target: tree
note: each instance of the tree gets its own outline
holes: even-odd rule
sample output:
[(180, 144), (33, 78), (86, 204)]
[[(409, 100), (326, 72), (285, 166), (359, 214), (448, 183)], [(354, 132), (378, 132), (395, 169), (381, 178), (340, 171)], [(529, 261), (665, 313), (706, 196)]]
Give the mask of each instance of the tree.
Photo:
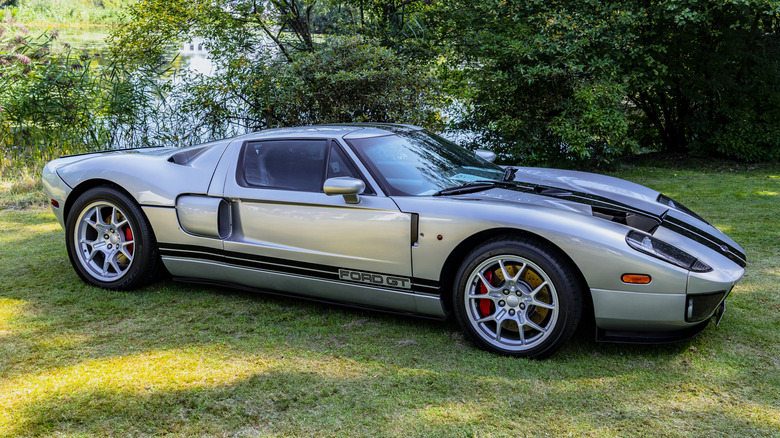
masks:
[(778, 18), (780, 2), (756, 1), (735, 2), (725, 1), (692, 1), (660, 2), (643, 9), (643, 17), (636, 24), (637, 47), (625, 61), (625, 70), (633, 73), (625, 78), (629, 84), (629, 97), (640, 111), (635, 122), (648, 133), (637, 137), (645, 144), (669, 152), (684, 152), (698, 154), (717, 154), (751, 161), (780, 157), (780, 34)]
[(213, 76), (193, 75), (173, 88), (167, 99), (176, 103), (174, 110), (193, 120), (196, 125), (189, 133), (201, 139), (278, 126), (338, 122), (371, 121), (415, 123), (436, 127), (439, 122), (437, 88), (429, 70), (410, 63), (373, 39), (360, 37), (320, 36), (317, 42), (311, 32), (313, 2), (292, 0), (257, 3), (241, 0), (230, 2), (145, 0), (130, 9), (128, 23), (113, 34), (116, 57), (137, 64), (139, 70), (154, 75), (170, 61), (165, 58), (167, 43), (196, 36), (205, 38), (216, 72)]
[(621, 79), (619, 66), (600, 55), (611, 52), (624, 43), (625, 37), (616, 38), (610, 28), (625, 28), (632, 18), (621, 11), (584, 7), (570, 10), (572, 2), (551, 2), (545, 1), (511, 2), (490, 0), (481, 2), (459, 1), (445, 3), (441, 11), (428, 16), (428, 28), (435, 29), (447, 70), (447, 79), (456, 86), (453, 92), (464, 104), (464, 112), (460, 127), (474, 131), (476, 143), (491, 147), (509, 162), (571, 166), (585, 162), (598, 163), (612, 160), (631, 147), (625, 110), (625, 84)]
[(670, 152), (713, 153), (749, 160), (778, 157), (780, 60), (778, 56), (778, 2), (753, 0), (744, 2), (689, 0), (603, 2), (596, 0), (535, 0), (524, 2), (453, 0), (428, 15), (426, 28), (434, 30), (451, 76), (460, 84), (459, 95), (466, 109), (462, 126), (474, 130), (480, 139), (514, 160), (530, 162), (606, 161), (630, 150), (634, 144)]
[(138, 92), (138, 83), (115, 63), (100, 64), (96, 54), (74, 53), (66, 43), (59, 42), (56, 30), (36, 36), (20, 25), (0, 25), (0, 144), (3, 154), (0, 158), (3, 173), (9, 167), (41, 164), (62, 154), (74, 153), (125, 146), (128, 142), (124, 135), (132, 135), (144, 106), (148, 104), (149, 96)]

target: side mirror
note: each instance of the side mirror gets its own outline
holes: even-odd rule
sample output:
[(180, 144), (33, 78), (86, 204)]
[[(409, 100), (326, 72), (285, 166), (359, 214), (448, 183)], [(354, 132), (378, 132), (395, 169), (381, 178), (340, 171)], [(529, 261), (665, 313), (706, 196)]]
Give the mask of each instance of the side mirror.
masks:
[(323, 186), (323, 190), (325, 194), (330, 196), (337, 195), (342, 195), (346, 203), (351, 204), (358, 204), (360, 200), (358, 195), (362, 193), (365, 189), (365, 183), (361, 180), (350, 177), (334, 177), (326, 180)]
[(476, 155), (484, 159), (489, 162), (494, 162), (497, 156), (494, 152), (482, 149), (477, 149), (475, 152)]

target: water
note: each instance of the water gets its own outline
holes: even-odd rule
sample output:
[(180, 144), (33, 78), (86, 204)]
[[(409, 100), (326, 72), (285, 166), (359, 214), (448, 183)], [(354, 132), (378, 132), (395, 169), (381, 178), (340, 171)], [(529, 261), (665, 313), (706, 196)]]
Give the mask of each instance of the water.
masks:
[[(61, 44), (67, 44), (77, 52), (83, 53), (107, 55), (108, 46), (106, 41), (110, 34), (110, 27), (63, 27), (61, 28), (30, 28), (30, 35), (35, 36), (45, 32), (57, 31), (59, 35), (57, 39)], [(214, 72), (214, 65), (209, 58), (202, 39), (197, 39), (187, 42), (171, 49), (167, 54), (174, 60), (173, 65), (175, 71), (189, 69), (195, 72), (211, 76)], [(101, 55), (101, 62), (107, 62), (108, 58)]]

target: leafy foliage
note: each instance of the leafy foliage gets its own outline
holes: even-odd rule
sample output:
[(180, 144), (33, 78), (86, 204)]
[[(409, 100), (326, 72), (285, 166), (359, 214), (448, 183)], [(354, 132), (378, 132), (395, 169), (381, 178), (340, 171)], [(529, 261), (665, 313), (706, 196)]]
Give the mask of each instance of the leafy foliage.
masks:
[(599, 23), (630, 20), (622, 15), (598, 10), (567, 11), (558, 3), (537, 1), (517, 3), (497, 1), (475, 2), (463, 1), (451, 3), (442, 14), (432, 16), (428, 20), (436, 25), (449, 50), (444, 53), (445, 64), (450, 68), (446, 77), (458, 86), (453, 92), (467, 104), (459, 127), (474, 131), (476, 142), (492, 146), (507, 162), (544, 163), (568, 166), (591, 162), (598, 163), (611, 160), (631, 148), (624, 102), (625, 91), (614, 66), (598, 57), (591, 57), (594, 51), (607, 52), (620, 42), (602, 36)]
[(627, 51), (625, 67), (634, 74), (629, 77), (629, 97), (642, 112), (636, 122), (653, 129), (654, 136), (640, 136), (640, 141), (667, 151), (683, 151), (701, 155), (716, 154), (752, 161), (780, 157), (780, 41), (780, 15), (780, 3), (771, 1), (755, 1), (737, 2), (725, 1), (709, 2), (691, 1), (663, 2), (644, 9), (643, 17), (635, 29), (638, 48)]
[[(108, 69), (74, 55), (56, 55), (63, 62), (39, 66), (19, 43), (4, 49), (6, 64), (16, 55), (29, 57), (32, 73), (2, 91), (18, 90), (4, 117), (6, 131), (13, 123), (14, 134), (3, 135), (4, 141), (20, 133), (24, 116), (43, 127), (72, 120), (67, 129), (79, 129), (92, 139), (66, 142), (91, 148), (117, 144), (117, 131), (122, 144), (186, 144), (267, 127), (329, 122), (380, 121), (415, 123), (440, 131), (446, 123), (473, 147), (494, 149), (504, 162), (578, 167), (607, 165), (636, 150), (655, 150), (699, 156), (716, 155), (747, 161), (780, 159), (780, 1), (680, 0), (607, 2), (600, 0), (531, 0), (523, 2), (458, 0), (274, 0), (263, 2), (244, 0), (141, 0), (128, 6), (123, 24), (115, 28), (109, 42), (112, 51)], [(216, 70), (208, 77), (190, 72), (171, 74), (173, 46), (194, 37), (203, 38)], [(125, 0), (73, 0), (111, 10), (129, 3)], [(69, 78), (70, 90), (48, 82), (49, 77)], [(0, 9), (0, 14), (12, 15), (25, 8)], [(83, 70), (64, 67), (80, 63)]]
[(32, 37), (24, 26), (0, 26), (0, 145), (2, 149), (2, 173), (17, 167), (44, 162), (63, 154), (82, 152), (120, 146), (129, 142), (128, 136), (137, 135), (138, 115), (146, 113), (142, 108), (149, 104), (150, 97), (139, 91), (139, 83), (115, 64), (102, 65), (98, 63), (99, 55), (75, 54), (66, 43), (59, 42), (56, 31)]
[(609, 161), (633, 149), (635, 143), (648, 148), (699, 154), (718, 154), (751, 161), (778, 157), (780, 65), (778, 31), (778, 2), (762, 1), (733, 2), (729, 1), (672, 0), (657, 2), (626, 1), (617, 3), (589, 0), (507, 2), (500, 0), (477, 2), (465, 0), (444, 3), (443, 7), (428, 16), (429, 28), (436, 29), (451, 77), (458, 79), (460, 97), (466, 104), (462, 126), (475, 131), (479, 140), (506, 154), (510, 161), (568, 163)]
[(9, 17), (24, 23), (53, 24), (117, 24), (120, 18), (120, 10), (135, 0), (0, 0), (0, 21)]
[(295, 1), (275, 1), (260, 5), (251, 2), (233, 1), (227, 6), (222, 3), (146, 0), (129, 10), (130, 21), (112, 35), (117, 58), (135, 63), (139, 71), (155, 74), (169, 61), (164, 59), (167, 42), (196, 35), (204, 38), (216, 70), (212, 75), (190, 74), (173, 88), (166, 98), (173, 108), (195, 125), (187, 134), (191, 138), (205, 139), (270, 127), (339, 122), (373, 121), (415, 123), (436, 127), (441, 125), (438, 113), (439, 95), (430, 70), (410, 62), (375, 40), (356, 36), (319, 36), (316, 41), (311, 32), (312, 3)]

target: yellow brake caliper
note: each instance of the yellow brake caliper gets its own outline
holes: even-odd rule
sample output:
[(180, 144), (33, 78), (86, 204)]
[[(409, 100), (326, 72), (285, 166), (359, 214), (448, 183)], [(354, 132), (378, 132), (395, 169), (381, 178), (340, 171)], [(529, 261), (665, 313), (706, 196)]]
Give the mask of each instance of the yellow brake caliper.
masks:
[[(549, 312), (549, 309), (536, 307), (532, 311), (528, 313), (528, 318), (538, 325), (542, 325)], [(523, 278), (524, 281), (530, 286), (532, 290), (536, 288), (544, 282), (537, 274), (530, 269), (527, 269)], [(536, 294), (536, 299), (546, 303), (550, 303), (549, 288), (545, 287)], [(505, 321), (502, 328), (517, 332), (518, 328), (517, 323), (513, 321)], [(505, 266), (508, 274), (512, 277), (516, 276), (519, 266), (513, 264)], [(500, 268), (493, 272), (501, 281), (505, 280)], [(531, 330), (529, 327), (525, 330)]]

